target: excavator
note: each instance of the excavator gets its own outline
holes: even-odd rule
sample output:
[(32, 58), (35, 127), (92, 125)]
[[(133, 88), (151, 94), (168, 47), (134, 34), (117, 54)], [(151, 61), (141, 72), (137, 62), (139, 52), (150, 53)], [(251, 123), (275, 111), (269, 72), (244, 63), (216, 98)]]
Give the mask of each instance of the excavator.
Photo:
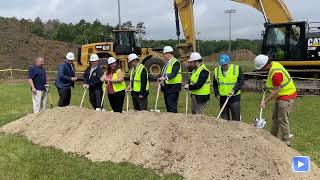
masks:
[[(285, 66), (292, 73), (298, 74), (299, 73), (304, 77), (310, 75), (315, 78), (319, 78), (320, 70), (320, 32), (314, 32), (320, 29), (320, 28), (315, 26), (317, 23), (297, 22), (293, 22), (291, 14), (283, 0), (230, 0), (235, 2), (247, 5), (256, 9), (262, 13), (265, 20), (263, 38), (261, 49), (261, 53), (268, 55), (271, 59), (279, 62)], [(176, 25), (178, 40), (180, 35), (179, 20), (181, 21), (186, 41), (186, 43), (178, 45), (182, 60), (187, 59), (189, 52), (196, 51), (195, 32), (193, 10), (193, 0), (174, 0), (174, 5), (176, 12)]]

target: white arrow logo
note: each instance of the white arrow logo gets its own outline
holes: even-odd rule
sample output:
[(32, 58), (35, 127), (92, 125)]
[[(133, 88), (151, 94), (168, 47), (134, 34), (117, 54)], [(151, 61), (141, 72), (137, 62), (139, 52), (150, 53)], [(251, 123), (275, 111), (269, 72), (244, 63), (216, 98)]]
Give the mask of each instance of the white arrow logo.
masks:
[(305, 165), (305, 164), (299, 161), (298, 162), (298, 168), (299, 168)]

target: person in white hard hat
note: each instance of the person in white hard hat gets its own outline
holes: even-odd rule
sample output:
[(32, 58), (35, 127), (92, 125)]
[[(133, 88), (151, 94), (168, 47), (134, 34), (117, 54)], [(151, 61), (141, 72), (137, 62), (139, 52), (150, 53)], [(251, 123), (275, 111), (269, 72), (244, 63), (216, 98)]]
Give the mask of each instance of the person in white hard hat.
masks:
[(112, 57), (108, 58), (108, 65), (106, 73), (101, 77), (101, 81), (105, 82), (107, 85), (108, 98), (111, 106), (113, 110), (113, 112), (118, 112), (122, 113), (125, 96), (126, 85), (124, 79), (124, 73), (120, 67), (119, 66), (116, 59)]
[(190, 56), (189, 63), (189, 68), (190, 66), (192, 70), (193, 69), (191, 77), (188, 84), (185, 84), (185, 88), (186, 90), (190, 90), (191, 94), (191, 106), (192, 114), (200, 114), (205, 115), (206, 104), (210, 99), (210, 88), (211, 90), (210, 84), (211, 82), (210, 73), (206, 66), (202, 63), (202, 58), (200, 54), (196, 52), (192, 52)]
[(93, 108), (98, 110), (102, 109), (101, 104), (102, 97), (103, 93), (102, 87), (102, 83), (99, 79), (103, 76), (104, 72), (102, 68), (99, 64), (99, 58), (97, 54), (92, 54), (90, 57), (90, 65), (85, 71), (83, 75), (83, 82), (84, 80), (83, 88), (88, 89), (89, 89), (89, 99), (91, 104)]
[(74, 53), (70, 52), (66, 54), (66, 60), (61, 64), (58, 67), (58, 71), (56, 81), (56, 87), (57, 87), (60, 99), (59, 98), (58, 106), (61, 107), (67, 106), (70, 104), (71, 94), (71, 87), (74, 87), (74, 83), (77, 79), (77, 77), (75, 75), (75, 71), (74, 60), (75, 58)]
[(270, 91), (271, 95), (261, 102), (261, 107), (265, 108), (272, 99), (276, 99), (273, 112), (272, 121), (273, 121), (272, 125), (271, 134), (278, 138), (279, 130), (280, 128), (281, 132), (281, 138), (283, 142), (290, 146), (290, 132), (289, 119), (289, 115), (292, 110), (293, 104), (297, 96), (297, 93), (295, 85), (289, 73), (280, 63), (270, 60), (268, 56), (260, 54), (255, 59), (255, 69), (259, 71), (268, 71), (268, 77), (266, 83), (266, 89)]
[(162, 86), (162, 90), (164, 94), (164, 96), (167, 112), (177, 113), (177, 107), (179, 96), (179, 94), (181, 90), (182, 77), (181, 70), (181, 65), (179, 61), (174, 57), (173, 52), (174, 52), (173, 48), (169, 46), (165, 46), (163, 50), (163, 52), (164, 58), (167, 62), (162, 71), (162, 76), (157, 80), (161, 82)]
[(131, 91), (132, 100), (134, 108), (134, 110), (140, 111), (149, 109), (147, 107), (147, 98), (149, 94), (149, 85), (148, 72), (144, 65), (140, 62), (139, 57), (135, 54), (133, 53), (128, 56), (128, 61), (131, 68), (130, 73), (130, 83), (126, 91), (128, 93)]

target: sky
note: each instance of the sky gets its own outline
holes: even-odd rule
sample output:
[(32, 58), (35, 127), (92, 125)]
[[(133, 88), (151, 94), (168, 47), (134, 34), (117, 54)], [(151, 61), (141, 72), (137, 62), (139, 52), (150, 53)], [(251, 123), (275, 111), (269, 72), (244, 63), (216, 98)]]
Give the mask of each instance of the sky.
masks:
[[(14, 0), (8, 1), (0, 1), (0, 16), (7, 17), (13, 17), (29, 19), (34, 19), (39, 16), (42, 20), (54, 19), (58, 19), (63, 22), (70, 23), (75, 23), (82, 19), (89, 21), (99, 20), (106, 24), (115, 25), (118, 23), (118, 15), (117, 0), (92, 0), (88, 1), (80, 0)], [(195, 0), (194, 8), (196, 32), (198, 32), (197, 38), (205, 40), (221, 40), (228, 39), (228, 33), (229, 17), (223, 12), (227, 9), (234, 9), (238, 12), (232, 16), (232, 39), (242, 38), (249, 39), (260, 39), (264, 21), (263, 15), (255, 9), (245, 5), (225, 0)], [(176, 39), (174, 11), (172, 0), (120, 0), (121, 4), (121, 16), (122, 22), (127, 21), (131, 21), (135, 23), (142, 21), (147, 28), (146, 39)], [(320, 4), (319, 0), (284, 0), (293, 16), (294, 20), (298, 21), (303, 20), (316, 21), (320, 22), (320, 15), (319, 10)]]

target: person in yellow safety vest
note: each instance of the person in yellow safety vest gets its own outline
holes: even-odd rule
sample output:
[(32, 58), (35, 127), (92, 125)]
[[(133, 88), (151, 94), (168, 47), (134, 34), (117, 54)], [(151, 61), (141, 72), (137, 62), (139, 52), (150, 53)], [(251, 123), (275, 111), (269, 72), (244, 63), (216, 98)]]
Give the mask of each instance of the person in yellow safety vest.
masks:
[(266, 101), (261, 102), (261, 108), (265, 108), (268, 103), (273, 99), (276, 99), (272, 119), (273, 123), (272, 124), (271, 134), (278, 138), (279, 128), (281, 131), (281, 139), (290, 147), (290, 136), (289, 115), (292, 110), (294, 101), (297, 97), (297, 93), (295, 85), (290, 75), (286, 69), (279, 63), (274, 61), (271, 61), (268, 56), (264, 55), (258, 55), (255, 59), (255, 66), (256, 70), (268, 71), (268, 76), (266, 84), (266, 88), (271, 92), (271, 95), (264, 100)]
[(177, 113), (177, 107), (179, 96), (179, 94), (181, 90), (182, 77), (181, 70), (181, 65), (179, 61), (174, 57), (173, 52), (174, 52), (172, 47), (168, 46), (165, 46), (163, 50), (164, 58), (167, 62), (162, 71), (162, 76), (157, 80), (161, 82), (162, 86), (162, 90), (164, 94), (164, 96), (167, 112)]
[(131, 91), (132, 100), (134, 108), (134, 110), (142, 111), (143, 110), (147, 110), (147, 98), (149, 94), (149, 87), (148, 72), (144, 65), (140, 63), (139, 59), (137, 55), (133, 53), (128, 56), (128, 60), (130, 67), (131, 65), (130, 76), (130, 83), (126, 90), (127, 94)]
[(113, 112), (118, 112), (122, 113), (123, 106), (125, 97), (125, 93), (126, 85), (124, 81), (124, 74), (122, 70), (119, 66), (115, 58), (111, 57), (108, 60), (108, 65), (106, 73), (101, 77), (101, 81), (104, 81), (107, 85), (108, 98), (111, 106), (113, 110)]
[[(219, 57), (219, 66), (214, 69), (214, 74), (213, 87), (215, 95), (220, 101), (220, 107), (222, 107), (226, 100), (229, 95), (230, 97), (228, 103), (221, 115), (222, 119), (240, 121), (241, 119), (240, 109), (241, 91), (242, 87), (244, 83), (244, 76), (241, 69), (238, 65), (232, 64), (230, 63), (231, 61), (230, 57), (226, 54), (221, 54)], [(231, 112), (231, 118), (229, 117)]]
[(196, 52), (192, 52), (190, 56), (189, 62), (189, 66), (193, 69), (192, 74), (190, 80), (188, 84), (185, 84), (185, 88), (186, 90), (190, 90), (191, 94), (191, 106), (192, 114), (200, 114), (204, 115), (205, 114), (206, 104), (209, 99), (210, 101), (210, 92), (211, 88), (210, 85), (211, 83), (210, 72), (202, 62), (202, 58), (200, 54)]

